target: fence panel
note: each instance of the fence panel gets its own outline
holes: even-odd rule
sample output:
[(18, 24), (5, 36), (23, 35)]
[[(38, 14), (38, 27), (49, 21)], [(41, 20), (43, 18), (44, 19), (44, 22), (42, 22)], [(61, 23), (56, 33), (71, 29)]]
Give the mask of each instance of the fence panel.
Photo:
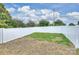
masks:
[(4, 40), (3, 38), (4, 41), (3, 42), (11, 41), (12, 40), (23, 37), (23, 36), (31, 34), (32, 32), (31, 28), (7, 28), (9, 29), (4, 29)]
[(76, 48), (79, 48), (79, 26), (50, 26), (46, 27), (37, 27), (23, 28), (5, 28), (7, 29), (3, 28), (5, 29), (1, 28), (0, 29), (0, 42), (1, 44), (3, 40), (4, 43), (15, 39), (20, 38), (27, 35), (31, 34), (35, 32), (41, 32), (54, 33), (62, 33), (68, 38), (69, 38), (70, 41), (74, 44)]

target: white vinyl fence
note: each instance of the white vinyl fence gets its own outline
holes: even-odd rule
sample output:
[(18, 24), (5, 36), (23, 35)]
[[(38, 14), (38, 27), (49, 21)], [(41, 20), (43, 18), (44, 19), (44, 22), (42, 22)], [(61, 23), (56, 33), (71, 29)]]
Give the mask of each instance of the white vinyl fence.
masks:
[(4, 42), (2, 41), (3, 37), (3, 30), (4, 29), (0, 28), (0, 43)]
[(74, 44), (76, 48), (79, 48), (79, 26), (50, 26), (46, 27), (36, 27), (22, 28), (0, 28), (0, 43), (4, 43), (18, 38), (31, 34), (35, 32), (42, 32), (55, 33), (62, 33)]

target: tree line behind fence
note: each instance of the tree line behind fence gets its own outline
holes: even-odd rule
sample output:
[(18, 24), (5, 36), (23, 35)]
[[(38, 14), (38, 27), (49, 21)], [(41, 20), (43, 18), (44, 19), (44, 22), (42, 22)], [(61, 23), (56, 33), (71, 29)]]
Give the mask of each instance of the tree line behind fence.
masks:
[[(47, 22), (48, 19), (43, 19), (41, 20), (37, 23), (31, 20), (31, 19), (26, 23), (25, 24), (22, 20), (21, 22), (21, 18), (20, 20), (18, 19), (12, 19), (12, 17), (11, 16), (2, 3), (0, 3), (0, 28), (11, 28), (24, 27), (28, 27), (41, 26), (66, 26), (66, 24), (62, 21), (59, 19), (58, 19), (54, 21), (53, 20), (51, 24), (48, 20)], [(68, 25), (71, 26), (79, 25), (79, 20), (77, 24), (71, 23)]]

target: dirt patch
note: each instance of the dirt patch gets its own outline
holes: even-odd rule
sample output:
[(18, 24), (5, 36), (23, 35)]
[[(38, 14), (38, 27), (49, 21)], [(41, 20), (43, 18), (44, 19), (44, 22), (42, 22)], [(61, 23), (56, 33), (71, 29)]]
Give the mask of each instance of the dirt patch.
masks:
[(76, 54), (75, 48), (72, 46), (68, 47), (70, 46), (67, 46), (59, 44), (53, 42), (43, 41), (33, 40), (32, 38), (28, 39), (30, 38), (19, 38), (21, 39), (17, 39), (6, 43), (2, 45), (0, 45), (0, 54), (3, 55), (71, 55)]

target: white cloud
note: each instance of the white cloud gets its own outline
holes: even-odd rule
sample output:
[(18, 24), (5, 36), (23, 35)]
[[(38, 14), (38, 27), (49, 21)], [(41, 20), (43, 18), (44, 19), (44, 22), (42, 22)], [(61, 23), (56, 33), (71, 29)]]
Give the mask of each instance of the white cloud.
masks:
[(24, 6), (19, 8), (18, 7), (18, 11), (23, 12), (27, 12), (31, 9), (30, 6)]
[[(59, 12), (51, 10), (52, 9), (31, 9), (30, 6), (25, 6), (18, 8), (19, 13), (16, 12), (15, 16), (14, 14), (13, 17), (14, 18), (23, 20), (24, 23), (27, 23), (29, 19), (30, 20), (35, 21), (35, 23), (38, 23), (41, 19), (45, 19), (51, 22), (52, 23), (54, 19), (54, 17), (57, 19), (59, 19), (63, 21), (63, 22), (68, 24), (72, 22), (74, 23), (76, 21), (72, 21), (74, 20), (67, 18), (69, 17), (61, 17), (61, 14)], [(76, 18), (74, 19), (79, 19), (79, 12), (73, 12), (65, 14), (70, 17), (70, 16)], [(12, 8), (8, 10), (15, 11), (16, 10)], [(11, 10), (11, 9), (12, 9), (13, 10)], [(21, 13), (20, 14), (20, 12), (21, 12)]]
[[(26, 7), (28, 6), (24, 6), (20, 8), (18, 8), (18, 11), (22, 13), (15, 14), (17, 15), (13, 16), (13, 18), (16, 18), (25, 20), (25, 22), (29, 20), (31, 20), (37, 22), (41, 20), (41, 19), (45, 19), (51, 21), (53, 21), (53, 17), (57, 17), (56, 18), (60, 17), (60, 13), (58, 12), (53, 12), (52, 10), (46, 9), (40, 9), (42, 10), (36, 9), (31, 9), (30, 6)], [(54, 15), (53, 16), (53, 14), (54, 14)]]
[(79, 12), (72, 12), (70, 13), (66, 13), (68, 14), (66, 15), (71, 17), (75, 20), (79, 20)]
[(72, 16), (79, 16), (79, 12), (70, 12), (72, 13), (67, 13), (67, 15)]
[(41, 9), (40, 12), (41, 10), (42, 14), (48, 14), (52, 11), (51, 10), (47, 9)]

